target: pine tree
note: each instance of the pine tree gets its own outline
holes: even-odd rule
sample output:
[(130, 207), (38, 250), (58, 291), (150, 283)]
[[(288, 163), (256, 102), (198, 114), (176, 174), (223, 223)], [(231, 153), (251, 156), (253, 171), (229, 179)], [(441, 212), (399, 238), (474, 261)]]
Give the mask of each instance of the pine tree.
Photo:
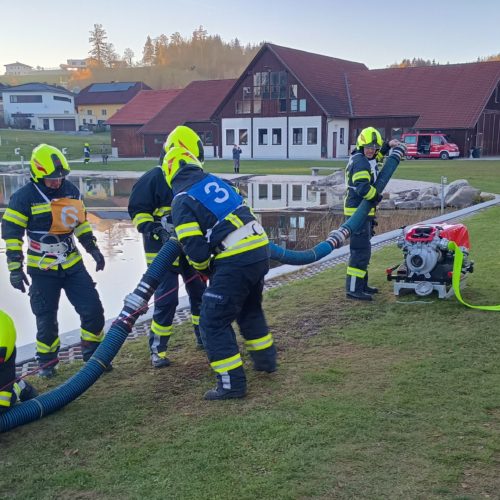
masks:
[(107, 42), (107, 33), (103, 28), (101, 24), (94, 24), (94, 29), (88, 33), (90, 33), (89, 41), (91, 45), (91, 49), (88, 53), (98, 66), (104, 66), (109, 59), (109, 46)]
[(154, 46), (152, 42), (151, 37), (148, 35), (144, 46), (143, 53), (142, 63), (147, 66), (151, 66), (154, 62)]

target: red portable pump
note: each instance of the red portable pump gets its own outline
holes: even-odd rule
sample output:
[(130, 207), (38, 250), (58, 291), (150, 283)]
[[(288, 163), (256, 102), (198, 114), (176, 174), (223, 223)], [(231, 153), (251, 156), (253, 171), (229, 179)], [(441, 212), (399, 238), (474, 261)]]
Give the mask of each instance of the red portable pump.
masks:
[(468, 230), (464, 224), (418, 224), (405, 227), (402, 236), (398, 239), (397, 246), (402, 249), (404, 256), (404, 262), (400, 265), (387, 269), (387, 281), (394, 281), (394, 294), (398, 295), (404, 290), (410, 290), (421, 296), (429, 295), (436, 290), (440, 299), (450, 296), (453, 292), (451, 285), (453, 273), (454, 252), (449, 248), (449, 241), (454, 242), (462, 251), (464, 255), (461, 272), (461, 282), (463, 283), (467, 274), (473, 271), (473, 262), (469, 260), (470, 244)]

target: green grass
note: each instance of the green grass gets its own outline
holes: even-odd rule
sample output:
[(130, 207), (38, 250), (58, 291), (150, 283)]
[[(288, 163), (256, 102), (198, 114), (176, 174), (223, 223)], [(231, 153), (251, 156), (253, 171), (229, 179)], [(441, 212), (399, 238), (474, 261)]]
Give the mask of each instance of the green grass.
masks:
[[(83, 158), (83, 145), (88, 142), (94, 154), (99, 154), (101, 144), (110, 145), (110, 133), (107, 132), (88, 135), (70, 134), (66, 134), (53, 132), (7, 129), (0, 129), (0, 161), (20, 161), (20, 156), (23, 156), (26, 161), (30, 160), (32, 149), (41, 143), (47, 143), (61, 149), (67, 147), (67, 159)], [(20, 155), (14, 155), (15, 148), (20, 148)]]
[[(371, 281), (381, 289), (374, 304), (353, 303), (345, 299), (343, 289), (345, 265), (273, 290), (265, 295), (266, 314), (279, 350), (280, 370), (271, 376), (253, 373), (245, 355), (250, 392), (246, 400), (214, 403), (203, 402), (200, 395), (214, 383), (204, 355), (194, 349), (194, 338), (187, 324), (177, 328), (171, 342), (172, 367), (156, 371), (149, 367), (146, 338), (127, 343), (116, 358), (114, 372), (106, 375), (81, 397), (60, 412), (0, 436), (0, 490), (15, 498), (29, 499), (76, 498), (162, 498), (196, 499), (399, 498), (452, 499), (498, 498), (500, 487), (500, 403), (499, 334), (495, 313), (468, 309), (453, 299), (394, 297), (391, 284), (385, 281), (384, 269), (400, 261), (402, 253), (394, 246), (375, 253), (370, 268)], [(474, 304), (499, 302), (498, 239), (493, 231), (500, 214), (497, 207), (468, 220), (476, 269), (463, 293)], [(78, 368), (68, 365), (51, 387)]]

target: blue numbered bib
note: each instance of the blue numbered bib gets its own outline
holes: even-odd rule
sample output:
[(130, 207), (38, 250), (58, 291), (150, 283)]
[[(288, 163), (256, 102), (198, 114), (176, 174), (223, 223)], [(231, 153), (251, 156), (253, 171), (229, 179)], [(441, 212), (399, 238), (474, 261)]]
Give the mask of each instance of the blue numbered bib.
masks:
[(233, 188), (217, 177), (210, 174), (203, 179), (191, 187), (186, 193), (197, 200), (216, 216), (218, 221), (222, 220), (231, 213), (243, 203), (243, 198), (235, 192)]

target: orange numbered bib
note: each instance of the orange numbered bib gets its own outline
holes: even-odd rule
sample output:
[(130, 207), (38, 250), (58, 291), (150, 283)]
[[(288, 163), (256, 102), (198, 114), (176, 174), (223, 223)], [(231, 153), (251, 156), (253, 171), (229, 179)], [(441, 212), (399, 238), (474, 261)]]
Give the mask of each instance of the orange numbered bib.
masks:
[(72, 232), (75, 227), (83, 223), (86, 219), (84, 206), (82, 201), (68, 198), (51, 199), (52, 225), (49, 231), (50, 234), (64, 234)]

